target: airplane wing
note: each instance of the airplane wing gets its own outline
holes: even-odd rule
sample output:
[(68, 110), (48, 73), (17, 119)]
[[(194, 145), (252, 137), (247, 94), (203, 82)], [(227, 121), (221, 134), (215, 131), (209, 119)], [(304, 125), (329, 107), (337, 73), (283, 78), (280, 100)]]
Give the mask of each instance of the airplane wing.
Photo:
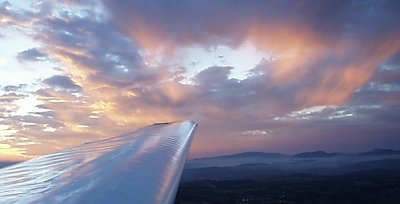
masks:
[(56, 153), (43, 156), (11, 166), (0, 169), (0, 203), (82, 203), (86, 204), (113, 203), (153, 204), (162, 203), (173, 203), (185, 161), (187, 157), (193, 133), (196, 126), (195, 122), (185, 121), (184, 122), (164, 123), (155, 124), (125, 135), (88, 143)]

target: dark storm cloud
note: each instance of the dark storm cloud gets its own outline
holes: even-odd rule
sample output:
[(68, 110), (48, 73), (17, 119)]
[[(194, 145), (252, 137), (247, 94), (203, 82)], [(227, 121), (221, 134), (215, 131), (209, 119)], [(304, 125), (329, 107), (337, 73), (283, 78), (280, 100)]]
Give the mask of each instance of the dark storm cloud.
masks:
[(18, 53), (17, 55), (17, 59), (22, 62), (27, 61), (43, 61), (48, 59), (47, 55), (43, 53), (36, 48), (32, 48)]
[(43, 83), (56, 88), (59, 88), (67, 90), (79, 91), (81, 88), (81, 87), (75, 84), (69, 77), (60, 75), (55, 75), (51, 77), (43, 80)]

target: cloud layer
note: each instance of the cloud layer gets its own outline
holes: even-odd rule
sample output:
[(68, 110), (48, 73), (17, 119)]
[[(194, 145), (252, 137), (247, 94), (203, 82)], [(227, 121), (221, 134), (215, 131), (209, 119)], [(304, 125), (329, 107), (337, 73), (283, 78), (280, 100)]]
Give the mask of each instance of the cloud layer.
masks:
[[(11, 146), (24, 149), (26, 155), (41, 154), (100, 137), (109, 137), (129, 131), (137, 127), (154, 122), (189, 119), (199, 122), (199, 129), (192, 150), (192, 156), (198, 156), (243, 151), (263, 151), (294, 152), (314, 149), (322, 149), (330, 151), (355, 151), (378, 147), (399, 148), (399, 128), (395, 125), (399, 122), (400, 50), (399, 3), (390, 1), (304, 1), (300, 2), (286, 1), (121, 1), (117, 4), (111, 1), (103, 0), (101, 4), (93, 1), (62, 1), (58, 4), (48, 3), (33, 5), (31, 10), (5, 9), (13, 5), (3, 2), (0, 12), (0, 17), (7, 23), (0, 25), (16, 27), (40, 44), (40, 48), (30, 48), (17, 54), (17, 58), (23, 62), (46, 60), (58, 63), (60, 74), (46, 79), (40, 79), (43, 85), (34, 90), (26, 90), (18, 95), (17, 91), (6, 88), (0, 108), (15, 106), (14, 100), (24, 94), (35, 96), (41, 103), (37, 105), (38, 111), (21, 116), (13, 116), (3, 113), (2, 122), (7, 125), (4, 131), (16, 131), (2, 138)], [(191, 68), (179, 63), (187, 54), (186, 50), (209, 49), (224, 46), (234, 50), (246, 43), (269, 55), (254, 67), (248, 67), (248, 75), (241, 80), (230, 77), (236, 67), (216, 65), (202, 68), (193, 78), (186, 78)], [(26, 138), (38, 144), (17, 144), (16, 138)]]

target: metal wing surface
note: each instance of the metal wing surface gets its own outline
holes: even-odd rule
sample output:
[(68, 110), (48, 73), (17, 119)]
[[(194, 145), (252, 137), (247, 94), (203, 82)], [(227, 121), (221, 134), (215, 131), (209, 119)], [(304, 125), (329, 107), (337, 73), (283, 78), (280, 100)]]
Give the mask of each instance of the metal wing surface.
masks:
[(125, 135), (88, 143), (56, 153), (43, 156), (0, 169), (0, 203), (83, 203), (88, 204), (93, 203), (131, 203), (144, 204), (173, 203), (183, 168), (189, 149), (196, 125), (193, 121), (155, 124)]

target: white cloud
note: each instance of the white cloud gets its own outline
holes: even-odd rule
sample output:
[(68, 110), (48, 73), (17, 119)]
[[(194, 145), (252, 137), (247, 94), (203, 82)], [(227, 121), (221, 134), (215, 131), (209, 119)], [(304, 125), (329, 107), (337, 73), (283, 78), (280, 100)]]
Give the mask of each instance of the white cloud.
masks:
[(323, 111), (328, 108), (335, 108), (335, 106), (315, 106), (306, 108), (296, 111), (294, 111), (290, 113), (283, 117), (275, 117), (274, 120), (282, 120), (301, 119), (311, 119), (316, 116)]
[(182, 65), (188, 68), (188, 73), (186, 74), (189, 78), (193, 76), (198, 72), (202, 71), (206, 68), (214, 66), (229, 66), (234, 68), (231, 73), (229, 77), (239, 79), (241, 80), (247, 78), (247, 72), (251, 69), (255, 68), (258, 63), (264, 58), (270, 59), (270, 54), (262, 52), (256, 48), (254, 44), (248, 43), (244, 43), (237, 48), (233, 49), (227, 46), (217, 46), (213, 48), (206, 48), (198, 47), (194, 49), (192, 47), (184, 51), (185, 56), (183, 56)]

